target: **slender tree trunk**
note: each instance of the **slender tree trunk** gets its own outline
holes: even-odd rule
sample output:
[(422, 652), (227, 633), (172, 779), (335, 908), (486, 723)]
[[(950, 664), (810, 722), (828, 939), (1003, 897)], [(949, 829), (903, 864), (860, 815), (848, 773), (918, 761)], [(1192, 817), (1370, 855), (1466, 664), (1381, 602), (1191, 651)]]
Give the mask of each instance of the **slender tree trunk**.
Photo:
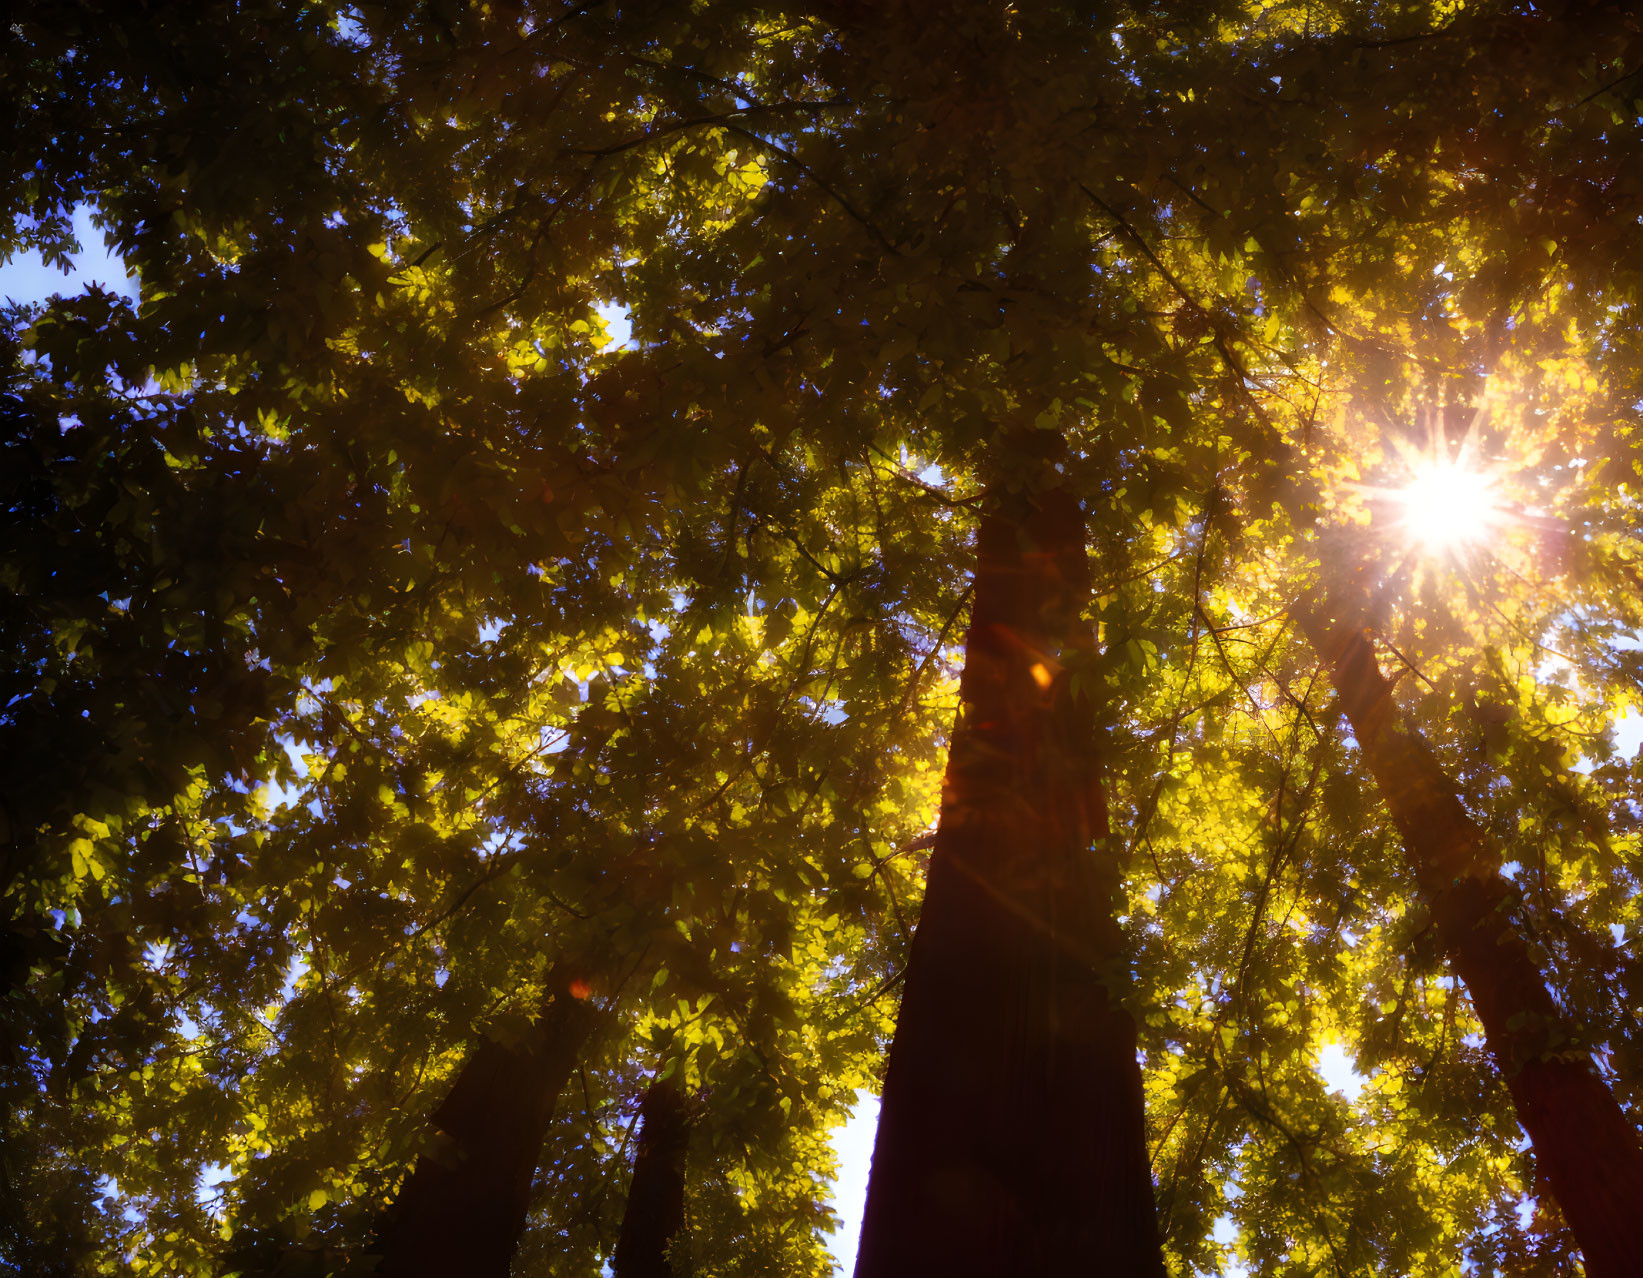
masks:
[(612, 1268), (616, 1278), (672, 1278), (674, 1271), (669, 1259), (669, 1248), (684, 1224), (685, 1165), (690, 1135), (690, 1117), (687, 1099), (671, 1081), (656, 1081), (647, 1090), (641, 1103), (639, 1143), (620, 1235), (612, 1257)]
[(532, 1181), (555, 1106), (601, 1014), (585, 990), (567, 986), (554, 992), (528, 1038), (513, 1047), (486, 1038), (458, 1073), (454, 1086), (430, 1120), (435, 1133), (433, 1146), (420, 1155), (398, 1196), (377, 1226), (382, 1278), (506, 1278), (524, 1228)]
[(1327, 608), (1297, 612), (1302, 629), (1327, 666), (1366, 763), (1398, 828), (1452, 970), (1466, 986), (1484, 1028), (1486, 1045), (1507, 1083), (1520, 1121), (1533, 1144), (1537, 1165), (1581, 1246), (1589, 1278), (1636, 1278), (1643, 1273), (1643, 1152), (1634, 1128), (1584, 1053), (1569, 1044), (1563, 1020), (1534, 958), (1510, 919), (1511, 889), (1499, 872), (1500, 861), (1461, 804), (1456, 789), (1422, 736), (1399, 726), (1389, 681), (1382, 674), (1360, 612)]
[(1089, 702), (1074, 693), (1068, 667), (1094, 651), (1082, 612), (1090, 596), (1083, 513), (1074, 498), (1060, 492), (994, 492), (981, 518), (965, 666), (926, 898), (913, 945), (884, 1090), (856, 1272), (857, 1278), (1099, 1273), (1117, 1278), (1162, 1276), (1134, 1023), (1122, 1006), (1121, 936), (1111, 908), (1120, 873), (1110, 846)]

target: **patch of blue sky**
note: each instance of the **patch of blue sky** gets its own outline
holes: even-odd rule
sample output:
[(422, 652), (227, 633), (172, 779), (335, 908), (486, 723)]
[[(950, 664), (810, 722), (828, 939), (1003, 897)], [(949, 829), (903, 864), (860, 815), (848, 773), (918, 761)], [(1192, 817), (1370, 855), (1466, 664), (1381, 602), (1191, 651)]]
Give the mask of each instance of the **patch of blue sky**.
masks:
[(632, 336), (631, 314), (628, 307), (618, 302), (595, 303), (593, 309), (603, 319), (610, 342), (604, 349), (604, 354), (635, 348), (635, 343)]
[(1643, 746), (1643, 713), (1634, 707), (1629, 707), (1613, 721), (1615, 750), (1628, 759), (1634, 759), (1641, 744)]
[(301, 779), (288, 784), (271, 777), (265, 784), (266, 801), (270, 809), (274, 811), (302, 805), (302, 796), (309, 790), (308, 765), (303, 748), (290, 736), (275, 738), (285, 753), (292, 767)]
[(220, 1163), (210, 1163), (202, 1168), (196, 1181), (195, 1196), (197, 1202), (215, 1215), (224, 1215), (225, 1205), (219, 1201), (224, 1193), (222, 1187), (235, 1179), (228, 1165)]
[(524, 846), (526, 838), (522, 832), (497, 829), (479, 845), (481, 854), (488, 857), (511, 851), (515, 851)]
[(824, 722), (830, 725), (837, 725), (844, 722), (849, 716), (842, 703), (836, 700), (829, 699), (820, 703), (818, 717)]
[(840, 1219), (839, 1227), (826, 1237), (826, 1246), (838, 1265), (837, 1273), (848, 1275), (854, 1270), (864, 1207), (872, 1152), (880, 1110), (879, 1098), (865, 1091), (858, 1091), (856, 1103), (847, 1122), (832, 1133), (830, 1143), (839, 1164), (839, 1172), (833, 1187), (831, 1206)]
[(105, 1175), (95, 1182), (96, 1189), (105, 1199), (110, 1200), (109, 1207), (119, 1205), (122, 1219), (128, 1224), (136, 1225), (143, 1222), (144, 1215), (137, 1205), (123, 1202), (123, 1195), (118, 1183), (113, 1177)]
[(369, 44), (369, 38), (357, 8), (351, 6), (337, 12), (334, 21), (338, 36), (345, 42), (362, 47)]
[[(1230, 1214), (1223, 1214), (1215, 1220), (1212, 1229), (1212, 1239), (1219, 1246), (1228, 1252), (1238, 1243), (1241, 1232)], [(1228, 1255), (1221, 1272), (1223, 1278), (1247, 1278), (1250, 1270), (1240, 1261)]]
[[(1643, 742), (1643, 713), (1634, 707), (1628, 707), (1612, 720), (1614, 752), (1622, 759), (1629, 761), (1636, 757), (1639, 747)], [(1588, 775), (1598, 766), (1599, 760), (1593, 752), (1584, 755), (1571, 765), (1571, 770)]]
[(135, 303), (139, 298), (138, 279), (129, 272), (121, 259), (110, 252), (103, 232), (92, 225), (92, 207), (83, 205), (75, 209), (72, 216), (74, 234), (82, 249), (71, 257), (72, 269), (66, 273), (48, 264), (37, 251), (22, 251), (0, 264), (0, 298), (27, 305), (40, 305), (56, 295), (73, 296), (96, 284)]
[(1329, 1090), (1343, 1094), (1350, 1103), (1355, 1102), (1369, 1079), (1355, 1070), (1355, 1063), (1342, 1044), (1330, 1041), (1321, 1048), (1314, 1068)]
[(1565, 657), (1561, 657), (1555, 652), (1549, 652), (1535, 663), (1535, 683), (1552, 683), (1564, 688), (1564, 679), (1574, 676), (1574, 668)]
[[(1549, 651), (1533, 668), (1532, 673), (1537, 682), (1571, 690), (1583, 696), (1588, 696), (1572, 663), (1558, 654)], [(1634, 759), (1643, 740), (1643, 713), (1634, 708), (1627, 708), (1613, 719), (1613, 742), (1616, 753), (1626, 760)], [(1629, 652), (1643, 649), (1643, 638), (1623, 630), (1608, 634), (1604, 640), (1612, 650)], [(1556, 620), (1557, 624), (1581, 631), (1593, 623), (1576, 610), (1563, 612)], [(1571, 765), (1573, 771), (1590, 774), (1599, 761), (1589, 753)]]
[(295, 997), (299, 982), (309, 966), (306, 956), (299, 954), (293, 956), (289, 963), (278, 997), (281, 1007)]

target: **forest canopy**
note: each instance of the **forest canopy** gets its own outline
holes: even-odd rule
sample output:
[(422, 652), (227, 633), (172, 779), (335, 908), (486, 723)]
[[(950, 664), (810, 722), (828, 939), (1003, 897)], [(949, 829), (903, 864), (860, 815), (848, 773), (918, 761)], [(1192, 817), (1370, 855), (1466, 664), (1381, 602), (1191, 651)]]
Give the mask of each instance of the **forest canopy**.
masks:
[[(96, 285), (0, 310), (0, 1122), (0, 1273), (39, 1275), (827, 1275), (835, 1133), (863, 1091), (884, 1097), (857, 1274), (1633, 1275), (1643, 1272), (1643, 806), (1643, 21), (1603, 0), (818, 1), (22, 4), (0, 57), (0, 254), (67, 266), (84, 211), (139, 282), (135, 300)], [(1349, 1097), (1319, 1076), (1325, 1056), (1348, 1059), (1363, 1085)]]

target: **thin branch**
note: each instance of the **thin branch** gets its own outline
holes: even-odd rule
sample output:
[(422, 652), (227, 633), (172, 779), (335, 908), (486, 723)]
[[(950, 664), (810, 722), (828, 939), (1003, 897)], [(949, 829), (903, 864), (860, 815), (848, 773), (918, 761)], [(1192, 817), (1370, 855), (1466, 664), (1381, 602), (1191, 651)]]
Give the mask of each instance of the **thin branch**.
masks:
[(1643, 63), (1639, 66), (1596, 89), (1590, 94), (1561, 110), (1571, 110), (1585, 105), (1629, 80), (1643, 74)]
[(962, 592), (932, 646), (921, 661), (905, 691), (898, 712), (898, 717), (905, 715), (912, 703), (927, 667), (941, 649), (960, 614), (972, 596), (974, 588), (973, 582)]
[(763, 146), (795, 168), (833, 199), (851, 217), (867, 230), (880, 245), (893, 256), (900, 257), (901, 253), (881, 230), (838, 191), (823, 179), (808, 165), (789, 150), (749, 130), (727, 122), (724, 128)]
[(761, 138), (733, 125), (731, 121), (757, 115), (764, 115), (795, 111), (820, 112), (838, 104), (830, 101), (796, 101), (759, 106), (749, 106), (703, 116), (689, 117), (664, 124), (603, 147), (591, 148), (568, 148), (568, 154), (584, 155), (599, 159), (609, 157), (693, 128), (715, 125), (721, 125), (762, 142)]

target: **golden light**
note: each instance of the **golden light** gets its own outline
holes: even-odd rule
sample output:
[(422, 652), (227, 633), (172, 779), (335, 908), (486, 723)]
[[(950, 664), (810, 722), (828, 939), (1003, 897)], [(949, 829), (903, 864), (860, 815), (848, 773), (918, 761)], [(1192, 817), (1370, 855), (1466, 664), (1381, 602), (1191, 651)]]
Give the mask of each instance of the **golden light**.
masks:
[(1502, 514), (1497, 476), (1468, 464), (1464, 452), (1461, 458), (1423, 457), (1414, 467), (1414, 473), (1406, 485), (1387, 494), (1389, 501), (1399, 509), (1398, 522), (1406, 537), (1430, 554), (1454, 554), (1482, 544), (1500, 524)]

